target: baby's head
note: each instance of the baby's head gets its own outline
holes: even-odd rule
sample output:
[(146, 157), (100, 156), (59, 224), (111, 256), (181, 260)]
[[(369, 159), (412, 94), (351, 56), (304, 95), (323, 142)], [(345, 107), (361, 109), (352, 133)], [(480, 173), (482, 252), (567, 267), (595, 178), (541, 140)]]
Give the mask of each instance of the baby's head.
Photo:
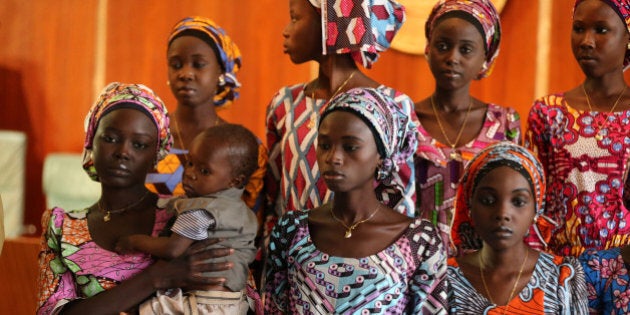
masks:
[(190, 147), (188, 160), (182, 180), (183, 187), (188, 197), (194, 197), (206, 195), (232, 188), (243, 188), (250, 177), (258, 167), (258, 141), (254, 134), (243, 126), (234, 124), (223, 124), (206, 129), (195, 137)]

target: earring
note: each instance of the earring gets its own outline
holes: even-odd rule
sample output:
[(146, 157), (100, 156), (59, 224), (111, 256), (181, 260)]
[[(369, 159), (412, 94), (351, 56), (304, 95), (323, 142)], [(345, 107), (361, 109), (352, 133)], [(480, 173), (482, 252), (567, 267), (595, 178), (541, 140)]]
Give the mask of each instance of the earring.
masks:
[(382, 168), (384, 167), (378, 166), (376, 170), (376, 174), (375, 176), (377, 181), (381, 181), (387, 178), (388, 174), (388, 172), (387, 171)]
[(627, 45), (627, 49), (630, 50), (630, 41)]
[(219, 86), (224, 86), (226, 84), (225, 77), (222, 73), (219, 77)]
[(167, 86), (170, 86), (170, 80), (167, 80), (166, 83)]

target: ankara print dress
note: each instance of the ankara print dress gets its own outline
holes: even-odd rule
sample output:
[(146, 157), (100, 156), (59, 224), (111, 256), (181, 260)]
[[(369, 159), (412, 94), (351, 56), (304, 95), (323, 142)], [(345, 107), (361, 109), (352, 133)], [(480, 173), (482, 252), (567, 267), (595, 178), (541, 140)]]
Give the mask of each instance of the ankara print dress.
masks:
[(448, 280), (449, 284), (448, 297), (449, 314), (473, 315), (482, 314), (496, 315), (501, 314), (516, 314), (520, 315), (541, 314), (582, 315), (588, 314), (586, 295), (586, 288), (583, 270), (576, 258), (555, 256), (541, 252), (530, 279), (525, 287), (509, 301), (508, 305), (498, 306), (492, 303), (475, 289), (462, 272), (455, 258), (450, 258), (448, 262)]
[(446, 257), (435, 227), (426, 220), (416, 219), (396, 241), (381, 252), (362, 258), (351, 258), (332, 256), (320, 251), (311, 240), (308, 222), (309, 211), (295, 211), (285, 214), (274, 228), (269, 245), (265, 291), (266, 297), (265, 314), (446, 314)]
[(530, 111), (525, 142), (537, 155), (544, 167), (547, 178), (547, 194), (545, 215), (554, 220), (556, 224), (550, 234), (549, 250), (558, 255), (567, 255), (578, 256), (586, 249), (594, 248), (600, 250), (630, 244), (630, 211), (624, 206), (623, 197), (624, 186), (628, 170), (628, 159), (630, 155), (630, 110), (614, 112), (579, 111), (571, 107), (566, 101), (563, 93), (546, 96), (537, 100)]
[[(113, 287), (141, 272), (154, 262), (151, 255), (143, 253), (120, 255), (100, 247), (92, 240), (87, 223), (87, 217), (88, 209), (67, 211), (57, 207), (44, 213), (42, 220), (44, 231), (42, 237), (41, 249), (39, 254), (38, 307), (37, 314), (52, 314), (57, 312), (66, 304), (76, 299), (89, 298)], [(152, 236), (157, 237), (172, 216), (164, 209), (156, 209)]]

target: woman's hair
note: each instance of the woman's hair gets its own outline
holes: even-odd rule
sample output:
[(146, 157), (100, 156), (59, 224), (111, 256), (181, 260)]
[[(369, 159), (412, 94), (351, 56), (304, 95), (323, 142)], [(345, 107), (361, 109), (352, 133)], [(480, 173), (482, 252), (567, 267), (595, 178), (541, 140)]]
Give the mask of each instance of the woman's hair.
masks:
[(318, 11), (322, 19), (322, 54), (341, 54), (350, 53), (355, 62), (361, 63), (364, 67), (369, 68), (379, 58), (379, 53), (388, 49), (395, 35), (405, 21), (405, 8), (395, 0), (382, 0), (378, 1), (372, 0), (348, 1), (344, 4), (355, 5), (344, 12), (336, 10), (337, 0), (308, 0)]
[(228, 157), (232, 171), (232, 176), (245, 175), (243, 185), (247, 182), (249, 178), (258, 168), (258, 163), (259, 143), (255, 135), (249, 130), (241, 125), (235, 124), (221, 124), (206, 129), (198, 135), (204, 141), (212, 141), (213, 145), (227, 147), (228, 149)]
[[(605, 3), (610, 6), (617, 15), (618, 15), (622, 22), (626, 25), (628, 33), (630, 33), (630, 1), (626, 0), (601, 0)], [(626, 50), (625, 57), (623, 63), (623, 71), (627, 70), (630, 66), (630, 45)], [(576, 0), (573, 10), (573, 16), (578, 5), (585, 0)]]
[(92, 154), (94, 137), (100, 121), (104, 116), (115, 110), (125, 108), (132, 108), (138, 110), (148, 116), (155, 125), (157, 129), (157, 145), (156, 150), (157, 158), (156, 163), (165, 157), (168, 153), (172, 145), (173, 140), (169, 128), (169, 117), (167, 108), (159, 97), (149, 88), (141, 84), (128, 84), (113, 82), (105, 87), (87, 114), (85, 121), (85, 127), (86, 137), (84, 142), (83, 157), (83, 167), (92, 180), (99, 181), (98, 175), (94, 167)]
[(398, 165), (405, 162), (415, 151), (417, 147), (417, 129), (415, 124), (408, 115), (404, 113), (392, 98), (373, 88), (354, 88), (340, 94), (332, 99), (322, 114), (320, 124), (326, 116), (335, 111), (344, 111), (353, 113), (363, 120), (372, 132), (379, 153), (382, 159), (377, 180), (388, 182), (391, 180), (391, 174), (398, 170)]
[(183, 18), (175, 25), (168, 39), (168, 48), (175, 39), (184, 36), (192, 36), (200, 39), (209, 45), (213, 50), (218, 60), (218, 64), (221, 66), (223, 79), (219, 82), (214, 99), (215, 106), (226, 107), (239, 96), (239, 92), (241, 85), (237, 79), (236, 74), (241, 67), (242, 60), (240, 50), (223, 29), (210, 19), (198, 16)]
[(445, 19), (454, 17), (461, 18), (469, 22), (477, 28), (483, 38), (486, 58), (481, 71), (478, 76), (479, 79), (486, 77), (491, 73), (494, 63), (499, 53), (499, 47), (501, 36), (500, 18), (496, 9), (490, 0), (440, 0), (433, 8), (426, 22), (425, 27), (426, 46), (425, 53), (429, 53), (431, 39), (434, 29), (439, 23)]

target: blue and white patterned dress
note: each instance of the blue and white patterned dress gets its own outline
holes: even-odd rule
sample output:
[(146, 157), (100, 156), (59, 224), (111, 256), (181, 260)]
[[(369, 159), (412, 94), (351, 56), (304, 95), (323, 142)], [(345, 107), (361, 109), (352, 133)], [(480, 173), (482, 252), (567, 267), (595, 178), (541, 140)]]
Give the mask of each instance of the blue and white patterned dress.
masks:
[(436, 229), (430, 222), (417, 218), (402, 235), (392, 244), (381, 252), (362, 258), (351, 258), (332, 256), (320, 251), (311, 240), (308, 222), (309, 211), (294, 211), (284, 215), (272, 232), (269, 247), (269, 256), (267, 261), (265, 313), (276, 314), (446, 314), (446, 255)]

